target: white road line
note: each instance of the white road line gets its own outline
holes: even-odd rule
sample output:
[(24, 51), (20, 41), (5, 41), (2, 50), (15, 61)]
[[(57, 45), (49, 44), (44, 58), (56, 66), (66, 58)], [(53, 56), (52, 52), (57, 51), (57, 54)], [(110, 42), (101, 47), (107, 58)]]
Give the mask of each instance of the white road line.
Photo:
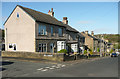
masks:
[(42, 70), (44, 68), (39, 68), (41, 69), (36, 69), (38, 70)]
[(44, 67), (47, 68), (51, 68), (49, 67)]
[(65, 65), (60, 66), (63, 67), (65, 67)]
[(51, 69), (55, 69), (53, 68), (48, 68)]
[(55, 68), (59, 68), (61, 67), (57, 67)]
[(45, 70), (40, 70), (43, 71), (47, 71), (49, 69), (43, 69)]
[(55, 67), (57, 66), (53, 66), (51, 67)]

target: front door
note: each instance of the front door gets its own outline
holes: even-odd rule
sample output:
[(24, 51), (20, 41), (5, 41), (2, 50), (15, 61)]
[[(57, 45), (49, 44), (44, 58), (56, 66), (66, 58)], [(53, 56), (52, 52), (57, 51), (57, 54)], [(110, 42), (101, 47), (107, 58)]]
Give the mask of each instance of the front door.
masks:
[(16, 50), (16, 44), (13, 45), (13, 50)]
[(53, 48), (54, 44), (52, 42), (50, 45), (50, 53), (53, 53), (54, 49), (53, 51), (54, 47)]

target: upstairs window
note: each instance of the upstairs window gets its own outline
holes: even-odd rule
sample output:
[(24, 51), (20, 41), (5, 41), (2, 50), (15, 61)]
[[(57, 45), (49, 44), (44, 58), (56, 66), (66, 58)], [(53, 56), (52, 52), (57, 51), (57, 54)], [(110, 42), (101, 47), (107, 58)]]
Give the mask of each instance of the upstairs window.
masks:
[(17, 13), (17, 18), (19, 18), (19, 13)]
[(13, 48), (12, 44), (9, 44), (9, 48)]
[(63, 36), (63, 29), (61, 28), (59, 28), (58, 31), (59, 36)]
[(53, 36), (53, 27), (51, 27), (51, 36)]
[(38, 30), (39, 35), (46, 35), (46, 26), (44, 25), (39, 25), (39, 30), (38, 28), (39, 32)]
[(73, 40), (76, 40), (76, 35), (74, 35), (73, 38)]

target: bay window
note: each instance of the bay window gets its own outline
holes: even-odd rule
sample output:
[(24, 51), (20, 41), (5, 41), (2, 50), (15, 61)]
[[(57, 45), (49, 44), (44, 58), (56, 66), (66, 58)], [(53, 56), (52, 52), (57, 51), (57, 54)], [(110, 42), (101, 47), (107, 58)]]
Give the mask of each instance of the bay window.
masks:
[(63, 34), (63, 29), (61, 28), (59, 28), (58, 31), (59, 36), (62, 36)]
[(39, 46), (39, 52), (47, 52), (47, 44), (40, 43)]

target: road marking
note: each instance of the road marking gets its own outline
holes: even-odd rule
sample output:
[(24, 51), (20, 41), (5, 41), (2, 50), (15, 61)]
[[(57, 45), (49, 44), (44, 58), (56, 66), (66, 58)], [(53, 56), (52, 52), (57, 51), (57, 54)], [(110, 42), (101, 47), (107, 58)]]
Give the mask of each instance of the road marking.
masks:
[(51, 68), (49, 67), (44, 67), (47, 68)]
[(38, 69), (37, 70), (43, 71), (47, 71), (48, 69), (52, 70), (56, 68), (57, 69), (63, 67), (67, 66), (66, 65), (58, 64), (56, 65), (54, 65), (50, 67), (46, 67)]
[(65, 65), (60, 66), (63, 67), (65, 67)]
[(53, 68), (48, 68), (51, 69), (55, 69)]
[(43, 71), (47, 71), (49, 69), (43, 69), (45, 70), (40, 70)]
[(38, 70), (42, 70), (44, 68), (39, 68), (41, 69), (36, 69)]
[(59, 68), (61, 67), (57, 67), (55, 68)]
[(55, 67), (57, 66), (53, 66), (51, 67)]

